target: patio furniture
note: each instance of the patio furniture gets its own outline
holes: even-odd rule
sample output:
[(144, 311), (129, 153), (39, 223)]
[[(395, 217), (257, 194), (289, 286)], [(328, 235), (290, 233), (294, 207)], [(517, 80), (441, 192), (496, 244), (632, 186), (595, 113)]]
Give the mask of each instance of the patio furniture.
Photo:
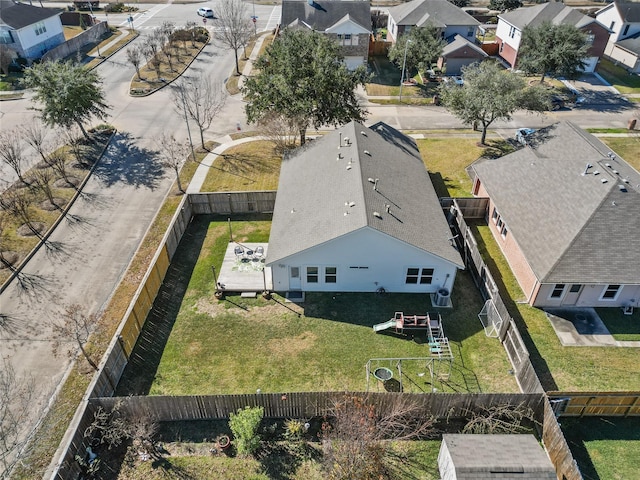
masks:
[(259, 246), (255, 248), (254, 256), (255, 258), (260, 259), (264, 257), (264, 248), (263, 246)]
[(244, 255), (245, 251), (244, 251), (243, 247), (238, 245), (234, 248), (234, 252), (236, 256), (237, 259), (241, 259)]

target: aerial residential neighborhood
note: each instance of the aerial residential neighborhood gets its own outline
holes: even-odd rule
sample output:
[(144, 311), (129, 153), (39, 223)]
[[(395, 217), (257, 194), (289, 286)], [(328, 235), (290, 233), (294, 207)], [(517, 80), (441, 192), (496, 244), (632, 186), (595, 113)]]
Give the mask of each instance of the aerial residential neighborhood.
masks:
[(640, 445), (640, 177), (640, 2), (615, 0), (607, 3), (437, 0), (313, 0), (128, 3), (1, 0), (0, 13), (0, 479), (374, 479), (552, 478), (577, 480), (636, 478)]

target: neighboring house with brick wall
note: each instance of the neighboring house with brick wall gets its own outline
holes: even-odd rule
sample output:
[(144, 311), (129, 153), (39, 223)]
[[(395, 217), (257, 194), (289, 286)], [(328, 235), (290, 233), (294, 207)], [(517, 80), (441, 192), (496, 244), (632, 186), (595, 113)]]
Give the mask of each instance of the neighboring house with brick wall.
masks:
[(517, 68), (517, 58), (523, 30), (527, 26), (536, 27), (545, 22), (549, 22), (555, 25), (565, 24), (574, 26), (586, 34), (590, 46), (585, 60), (586, 64), (584, 72), (594, 72), (599, 58), (603, 55), (605, 47), (609, 38), (609, 30), (597, 20), (559, 2), (550, 2), (530, 7), (519, 8), (499, 15), (496, 33), (496, 41), (499, 46), (499, 55), (513, 68)]
[(474, 179), (473, 193), (476, 197), (489, 197), (488, 224), (522, 289), (528, 303), (537, 307), (640, 307), (640, 174), (595, 137), (569, 122), (560, 122), (527, 136), (528, 143), (524, 148), (498, 159), (481, 161), (471, 166)]
[(462, 68), (476, 62), (481, 62), (489, 56), (480, 47), (470, 42), (461, 36), (457, 34), (453, 40), (444, 47), (442, 54), (437, 63), (439, 69), (446, 66), (446, 75), (460, 75)]
[(604, 55), (613, 61), (623, 65), (632, 72), (640, 73), (640, 3), (636, 2), (625, 2), (615, 1), (596, 12), (596, 19), (611, 31), (610, 37), (605, 49)]
[(351, 122), (286, 154), (282, 162), (266, 261), (272, 272), (273, 288), (277, 292), (297, 291), (374, 292), (381, 288), (388, 292), (415, 293), (435, 293), (443, 288), (452, 292), (457, 271), (464, 266), (438, 198), (415, 141), (383, 123), (367, 127), (357, 122)]
[(18, 3), (11, 0), (0, 0), (0, 42), (16, 52), (21, 57), (31, 61), (41, 58), (43, 54), (65, 41), (62, 24), (60, 19), (61, 9), (51, 8), (44, 8), (23, 3)]
[(368, 0), (283, 0), (280, 28), (285, 29), (294, 28), (318, 31), (334, 39), (341, 45), (345, 63), (349, 69), (354, 69), (361, 65), (366, 65), (368, 60), (369, 42), (371, 31), (371, 17), (370, 4)]

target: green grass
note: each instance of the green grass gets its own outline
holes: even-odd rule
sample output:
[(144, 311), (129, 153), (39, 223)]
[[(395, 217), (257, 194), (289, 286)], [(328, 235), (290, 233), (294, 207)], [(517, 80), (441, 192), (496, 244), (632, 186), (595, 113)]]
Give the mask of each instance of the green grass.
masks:
[(216, 158), (200, 190), (206, 192), (231, 191), (244, 191), (277, 190), (281, 160), (281, 156), (276, 151), (273, 142), (257, 140), (232, 147)]
[(629, 72), (622, 67), (616, 65), (609, 60), (602, 58), (598, 64), (597, 71), (600, 75), (622, 93), (640, 93), (640, 76), (629, 74)]
[(599, 139), (612, 149), (616, 153), (636, 169), (640, 171), (640, 135), (633, 135), (635, 136), (623, 137), (605, 137)]
[(417, 140), (418, 145), (425, 164), (429, 172), (438, 197), (471, 197), (472, 182), (464, 169), (481, 156), (498, 157), (514, 150), (506, 141), (498, 140), (488, 140), (489, 147), (481, 147), (477, 145), (480, 139), (480, 132), (477, 132), (477, 138), (430, 138)]
[(617, 341), (640, 341), (640, 312), (636, 309), (633, 315), (624, 315), (620, 308), (597, 308), (597, 313), (609, 331)]
[(545, 389), (564, 391), (623, 391), (633, 389), (633, 385), (640, 385), (640, 368), (637, 361), (638, 351), (633, 348), (603, 347), (565, 347), (561, 345), (554, 330), (543, 311), (519, 302), (524, 299), (522, 292), (488, 227), (475, 225), (472, 229), (480, 248), (488, 253), (484, 256), (510, 312), (516, 322), (531, 356), (531, 360)]
[[(189, 284), (150, 391), (154, 395), (170, 395), (252, 393), (258, 388), (265, 392), (334, 390), (362, 390), (366, 389), (365, 364), (371, 357), (427, 357), (425, 339), (374, 333), (371, 327), (392, 317), (395, 311), (422, 313), (429, 310), (429, 297), (425, 295), (393, 294), (332, 294), (308, 293), (303, 308), (291, 305), (301, 316), (278, 303), (261, 299), (245, 299), (233, 295), (221, 301), (215, 299), (210, 265), (220, 266), (228, 241), (227, 220), (194, 219), (193, 228), (208, 230)], [(498, 341), (485, 336), (477, 316), (484, 303), (467, 273), (459, 273), (453, 293), (454, 309), (442, 311), (445, 333), (452, 343), (455, 359), (451, 378), (447, 385), (437, 383), (438, 391), (489, 391), (512, 392), (517, 391), (504, 350)], [(236, 242), (262, 242), (267, 240), (270, 224), (266, 221), (235, 221), (233, 228)], [(416, 375), (425, 369), (424, 363), (406, 367), (407, 375), (416, 380), (415, 391), (431, 391), (429, 374), (421, 378)]]
[(573, 455), (585, 479), (620, 480), (626, 480), (638, 477), (638, 452), (640, 452), (640, 417), (610, 417), (570, 418), (561, 418), (561, 425)]

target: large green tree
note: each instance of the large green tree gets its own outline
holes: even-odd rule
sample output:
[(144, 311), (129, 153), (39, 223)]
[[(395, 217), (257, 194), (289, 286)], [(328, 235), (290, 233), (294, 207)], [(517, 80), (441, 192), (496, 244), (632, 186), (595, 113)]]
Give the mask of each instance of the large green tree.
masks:
[(287, 30), (266, 49), (265, 53), (258, 58), (255, 64), (255, 73), (246, 80), (242, 89), (244, 96), (248, 102), (245, 108), (249, 123), (258, 123), (274, 114), (282, 115), (296, 125), (300, 135), (300, 141), (304, 144), (306, 131), (311, 126), (318, 128), (323, 125), (339, 125), (354, 120), (363, 121), (367, 112), (359, 104), (355, 91), (356, 87), (365, 83), (368, 77), (364, 65), (351, 72), (346, 68), (338, 43), (321, 33), (298, 30)]
[(546, 75), (562, 76), (571, 79), (577, 78), (582, 72), (586, 64), (585, 59), (589, 47), (586, 34), (574, 26), (565, 24), (555, 25), (549, 22), (544, 22), (538, 26), (524, 28), (520, 45), (518, 58), (516, 67), (528, 73), (541, 75), (541, 84)]
[(490, 10), (497, 10), (501, 12), (516, 9), (522, 7), (523, 3), (521, 0), (490, 0), (489, 5)]
[(40, 113), (45, 125), (67, 128), (74, 124), (78, 125), (85, 137), (89, 138), (84, 125), (93, 118), (106, 119), (108, 106), (105, 100), (100, 77), (95, 70), (87, 70), (83, 66), (69, 62), (54, 61), (35, 64), (25, 70), (23, 82), (27, 87), (35, 89), (34, 99), (42, 105), (36, 108)]
[[(437, 27), (428, 25), (429, 26), (412, 28), (409, 33), (401, 36), (398, 39), (390, 49), (388, 55), (389, 59), (393, 62), (401, 69), (405, 64), (408, 77), (410, 72), (416, 70), (425, 71), (431, 68), (431, 63), (440, 56), (446, 43), (441, 37), (440, 31)], [(405, 61), (405, 50), (406, 52), (406, 64)]]
[(497, 63), (490, 61), (476, 63), (462, 68), (463, 85), (445, 84), (440, 88), (441, 99), (444, 106), (452, 113), (468, 125), (481, 125), (481, 144), (485, 144), (487, 129), (496, 120), (510, 120), (513, 113), (519, 109), (526, 109), (532, 111), (543, 111), (549, 107), (549, 97), (545, 90), (539, 86), (527, 87), (525, 81), (520, 76), (504, 70)]

